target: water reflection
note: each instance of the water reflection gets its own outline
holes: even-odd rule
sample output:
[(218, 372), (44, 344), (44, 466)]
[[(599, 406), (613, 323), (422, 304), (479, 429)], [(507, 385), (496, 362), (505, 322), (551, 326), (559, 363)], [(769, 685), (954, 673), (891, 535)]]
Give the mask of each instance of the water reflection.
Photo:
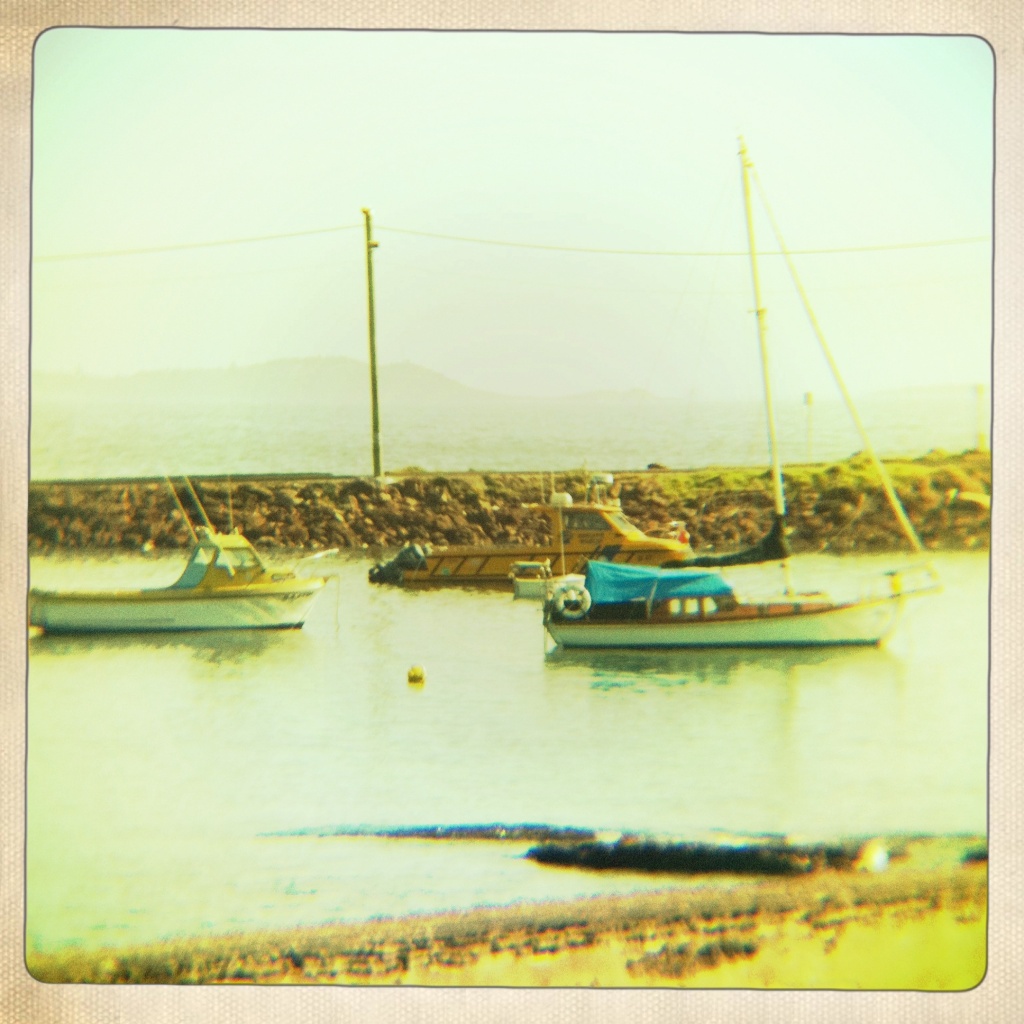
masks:
[(556, 672), (588, 681), (593, 689), (642, 688), (649, 685), (672, 686), (694, 683), (726, 685), (761, 673), (782, 680), (827, 675), (831, 677), (849, 672), (892, 683), (902, 678), (904, 671), (903, 661), (884, 647), (864, 647), (839, 649), (801, 648), (694, 650), (603, 650), (568, 649), (556, 647), (545, 654), (546, 667)]
[[(618, 874), (594, 879), (544, 870), (486, 844), (396, 843), (257, 839), (258, 835), (332, 821), (374, 825), (530, 822), (698, 836), (710, 829), (828, 837), (896, 831), (984, 830), (987, 727), (987, 561), (978, 557), (941, 560), (947, 585), (884, 648), (545, 652), (539, 608), (502, 594), (369, 587), (365, 561), (339, 561), (339, 587), (316, 603), (304, 630), (39, 637), (30, 640), (26, 856), (27, 940), (45, 944), (237, 930), (529, 898), (558, 899), (573, 885), (623, 886)], [(411, 665), (426, 666), (425, 686), (407, 685)]]
[(224, 631), (109, 633), (81, 635), (42, 634), (29, 640), (29, 652), (33, 658), (46, 655), (63, 656), (80, 656), (85, 654), (122, 652), (131, 650), (152, 652), (184, 650), (201, 662), (214, 665), (243, 663), (277, 649), (287, 642), (292, 631), (268, 630), (222, 630)]

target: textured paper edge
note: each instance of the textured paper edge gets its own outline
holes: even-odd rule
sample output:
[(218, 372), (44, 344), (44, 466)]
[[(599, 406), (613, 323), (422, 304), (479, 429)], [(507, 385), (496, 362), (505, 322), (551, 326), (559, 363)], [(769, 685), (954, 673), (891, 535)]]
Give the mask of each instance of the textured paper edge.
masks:
[[(48, 1024), (52, 1021), (253, 1021), (307, 1024), (348, 1019), (403, 1022), (545, 1019), (563, 1021), (813, 1021), (1010, 1021), (1024, 1004), (1015, 953), (1021, 929), (1022, 883), (1017, 808), (1021, 800), (1021, 762), (1014, 735), (1022, 700), (1013, 687), (1020, 652), (1012, 625), (1021, 621), (1020, 584), (1011, 578), (1020, 484), (1014, 457), (1020, 438), (1021, 362), (1015, 351), (1022, 323), (1022, 100), (1023, 34), (1016, 0), (893, 2), (885, 0), (809, 5), (800, 0), (771, 3), (716, 2), (536, 0), (529, 2), (359, 2), (216, 0), (207, 3), (83, 0), (5, 0), (0, 7), (0, 157), (2, 301), (0, 305), (0, 594), (3, 628), (0, 644), (0, 764), (3, 780), (0, 789), (0, 1020)], [(32, 45), (41, 30), (60, 24), (281, 28), (399, 28), (722, 32), (726, 31), (963, 34), (982, 36), (995, 50), (997, 90), (994, 406), (993, 626), (990, 748), (991, 884), (988, 975), (976, 990), (956, 994), (801, 992), (624, 991), (487, 989), (231, 988), (45, 986), (28, 977), (23, 961), (23, 887), (26, 641), (25, 628), (29, 335), (29, 174)]]

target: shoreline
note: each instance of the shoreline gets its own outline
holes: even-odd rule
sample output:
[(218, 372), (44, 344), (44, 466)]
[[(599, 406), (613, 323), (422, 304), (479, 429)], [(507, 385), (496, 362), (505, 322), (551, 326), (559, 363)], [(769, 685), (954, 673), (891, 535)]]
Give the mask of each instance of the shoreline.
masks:
[[(559, 473), (441, 473), (412, 468), (391, 473), (384, 479), (305, 474), (195, 476), (191, 481), (206, 513), (220, 531), (236, 527), (253, 543), (264, 550), (362, 549), (375, 556), (408, 543), (444, 545), (535, 544), (544, 539), (548, 524), (527, 505), (544, 501), (552, 487), (570, 492), (575, 502), (583, 501), (589, 474), (580, 469)], [(681, 523), (687, 525), (695, 554), (723, 553), (753, 544), (767, 532), (774, 514), (770, 480), (764, 468), (711, 467), (693, 470), (653, 469), (616, 473), (612, 493), (629, 519), (650, 536), (675, 536)], [(145, 551), (186, 547), (190, 536), (184, 517), (165, 479), (142, 478), (92, 481), (30, 481), (27, 537), (30, 551), (101, 549)], [(864, 553), (887, 552), (907, 546), (869, 459), (862, 455), (845, 461), (791, 467), (786, 474), (788, 539), (794, 552)], [(986, 450), (955, 453), (933, 452), (917, 458), (884, 460), (896, 490), (927, 550), (988, 550), (990, 529), (991, 455)], [(176, 479), (180, 501), (194, 523), (203, 517), (180, 479)]]
[(115, 948), (27, 954), (26, 964), (37, 981), (63, 983), (573, 987), (815, 988), (962, 991), (979, 984), (987, 968), (988, 858), (968, 855), (978, 837), (923, 837), (901, 841), (884, 871), (821, 869), (796, 878), (689, 878), (686, 886), (667, 876), (665, 890), (554, 903), (477, 908), (465, 911), (163, 942)]

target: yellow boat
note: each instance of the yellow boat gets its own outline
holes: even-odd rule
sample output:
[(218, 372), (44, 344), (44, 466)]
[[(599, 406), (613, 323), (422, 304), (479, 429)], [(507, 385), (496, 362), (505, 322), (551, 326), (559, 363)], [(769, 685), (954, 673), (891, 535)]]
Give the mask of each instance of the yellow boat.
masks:
[(471, 584), (508, 586), (515, 563), (547, 563), (553, 576), (583, 572), (589, 560), (596, 560), (646, 566), (659, 566), (666, 562), (689, 559), (693, 553), (686, 539), (649, 537), (625, 517), (617, 500), (605, 498), (604, 486), (612, 481), (608, 475), (602, 475), (592, 480), (584, 503), (574, 504), (568, 493), (555, 493), (548, 504), (530, 504), (525, 507), (544, 515), (550, 521), (549, 540), (532, 545), (473, 545), (441, 546), (406, 544), (392, 559), (379, 563), (369, 570), (369, 581), (376, 583), (428, 585)]
[(202, 526), (196, 530), (196, 542), (182, 576), (169, 587), (130, 590), (84, 591), (29, 591), (29, 625), (49, 632), (76, 633), (172, 631), (301, 627), (311, 606), (326, 581), (323, 577), (300, 577), (289, 571), (279, 572), (267, 568), (249, 542), (238, 533), (223, 534)]

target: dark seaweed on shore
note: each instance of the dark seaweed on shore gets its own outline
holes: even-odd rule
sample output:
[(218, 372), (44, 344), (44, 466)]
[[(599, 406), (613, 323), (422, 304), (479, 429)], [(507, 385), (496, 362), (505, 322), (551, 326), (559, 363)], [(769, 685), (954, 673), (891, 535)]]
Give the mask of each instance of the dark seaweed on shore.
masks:
[(662, 843), (624, 839), (615, 843), (583, 842), (571, 844), (549, 843), (533, 847), (524, 856), (543, 864), (580, 868), (588, 870), (617, 870), (659, 873), (700, 874), (722, 873), (748, 875), (797, 875), (825, 868), (848, 870), (855, 863), (859, 848), (851, 845), (818, 845), (798, 847), (780, 844), (729, 846), (695, 843)]
[(917, 914), (923, 908), (985, 906), (988, 872), (953, 869), (948, 865), (925, 872), (841, 873), (815, 878), (805, 874), (767, 887), (763, 879), (733, 888), (690, 887), (656, 892), (593, 897), (572, 902), (524, 903), (440, 914), (310, 926), (246, 934), (183, 938), (123, 948), (27, 950), (26, 964), (32, 977), (43, 983), (129, 984), (290, 983), (363, 984), (369, 982), (400, 984), (411, 968), (438, 970), (434, 983), (446, 984), (444, 970), (508, 953), (514, 959), (599, 947), (609, 935), (646, 939), (653, 929), (667, 929), (664, 946), (628, 962), (629, 971), (639, 976), (681, 977), (720, 960), (756, 955), (759, 947), (758, 919), (773, 924), (786, 915), (797, 913), (814, 928), (818, 921), (843, 922), (845, 915), (902, 906)]
[(572, 827), (560, 827), (537, 824), (493, 824), (410, 826), (388, 828), (348, 827), (304, 829), (263, 834), (268, 837), (282, 837), (313, 836), (318, 838), (359, 837), (401, 839), (462, 840), (475, 840), (546, 843), (551, 842), (582, 842), (595, 839), (595, 834), (592, 830)]

